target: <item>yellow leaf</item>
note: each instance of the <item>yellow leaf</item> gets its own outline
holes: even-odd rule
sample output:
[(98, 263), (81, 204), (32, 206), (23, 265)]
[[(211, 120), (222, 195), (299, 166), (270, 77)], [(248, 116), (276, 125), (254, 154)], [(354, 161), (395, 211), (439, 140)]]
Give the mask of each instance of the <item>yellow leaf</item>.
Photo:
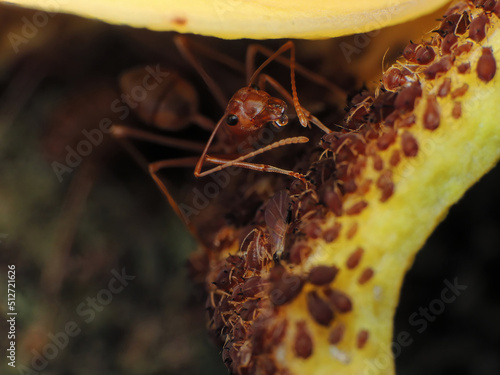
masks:
[(10, 0), (6, 2), (51, 12), (69, 13), (91, 18), (96, 18), (106, 22), (148, 28), (154, 30), (171, 30), (186, 33), (193, 33), (230, 39), (247, 38), (259, 39), (274, 38), (325, 38), (364, 32), (403, 22), (431, 12), (448, 2), (447, 0), (422, 1), (366, 0), (351, 1), (293, 0), (289, 1), (277, 0), (257, 1), (235, 0), (150, 0), (146, 1), (134, 0), (121, 1), (115, 0), (100, 1), (94, 0), (58, 0), (50, 1), (26, 0)]

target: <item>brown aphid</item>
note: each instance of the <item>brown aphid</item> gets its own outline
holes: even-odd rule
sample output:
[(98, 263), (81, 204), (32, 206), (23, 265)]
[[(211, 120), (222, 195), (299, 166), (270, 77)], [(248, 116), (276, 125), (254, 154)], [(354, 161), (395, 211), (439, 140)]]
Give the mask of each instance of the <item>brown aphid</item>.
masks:
[(322, 266), (317, 266), (311, 269), (309, 273), (308, 279), (313, 285), (322, 286), (331, 283), (334, 279), (339, 271), (339, 270), (336, 266), (332, 266), (320, 265)]
[(356, 215), (361, 213), (368, 205), (368, 204), (365, 200), (358, 202), (353, 205), (346, 210), (346, 214), (349, 215)]
[(358, 247), (348, 258), (346, 262), (346, 264), (347, 268), (352, 269), (353, 269), (358, 266), (361, 260), (362, 256), (364, 252), (364, 248)]
[(405, 112), (411, 112), (414, 108), (415, 100), (422, 95), (422, 90), (419, 82), (414, 82), (409, 86), (402, 89), (398, 94), (394, 103), (395, 108), (400, 111)]
[(488, 47), (482, 47), (482, 54), (478, 61), (477, 68), (477, 72), (478, 78), (485, 82), (489, 82), (495, 76), (496, 70), (496, 62), (495, 58), (493, 54), (492, 48)]
[(457, 13), (453, 13), (445, 17), (441, 23), (439, 29), (435, 31), (443, 37), (446, 37), (447, 35), (452, 34), (454, 33), (458, 23), (462, 17), (461, 14)]
[(399, 163), (401, 159), (401, 158), (399, 150), (393, 150), (392, 154), (391, 155), (389, 160), (389, 164), (393, 167), (397, 166)]
[(460, 102), (454, 102), (453, 108), (452, 111), (452, 117), (456, 119), (460, 118), (462, 113), (462, 107)]
[(333, 311), (325, 301), (318, 295), (316, 291), (311, 291), (307, 293), (306, 300), (308, 310), (314, 320), (319, 324), (325, 326), (329, 326), (332, 321), (334, 317)]
[(362, 285), (369, 281), (373, 276), (374, 274), (374, 270), (371, 268), (368, 268), (364, 269), (358, 280), (358, 283)]
[(410, 157), (415, 157), (418, 153), (419, 146), (417, 141), (410, 132), (406, 131), (402, 134), (401, 141), (402, 149), (405, 156)]
[(269, 297), (272, 303), (277, 306), (291, 302), (301, 292), (303, 285), (303, 280), (299, 276), (288, 273), (280, 264), (270, 270), (270, 279), (271, 285), (269, 291)]
[(326, 229), (323, 233), (323, 239), (328, 243), (332, 242), (339, 236), (341, 228), (341, 224), (340, 223), (336, 223), (330, 228)]
[(308, 238), (316, 239), (321, 237), (323, 232), (317, 220), (310, 220), (303, 228), (303, 232), (305, 233)]
[(392, 67), (385, 71), (382, 77), (382, 82), (385, 88), (390, 91), (393, 91), (407, 82), (405, 75), (401, 70), (396, 67)]
[(300, 321), (296, 323), (296, 331), (294, 341), (294, 350), (296, 355), (301, 358), (306, 359), (312, 355), (313, 351), (313, 341), (309, 329), (308, 329), (305, 321)]
[(498, 1), (494, 7), (493, 9), (493, 13), (499, 18), (500, 18), (500, 1)]
[(444, 37), (441, 44), (441, 48), (442, 54), (450, 54), (453, 47), (457, 44), (458, 40), (457, 36), (453, 33), (450, 33)]
[(377, 147), (381, 150), (385, 150), (395, 141), (397, 134), (397, 133), (394, 129), (388, 128), (385, 132), (381, 134), (377, 141)]
[(403, 57), (409, 61), (410, 62), (416, 63), (417, 62), (416, 58), (416, 54), (417, 48), (421, 45), (417, 44), (416, 44), (410, 41), (410, 42), (405, 48), (403, 52)]
[(340, 313), (347, 313), (352, 311), (353, 305), (351, 299), (344, 293), (338, 290), (334, 290), (327, 288), (323, 291), (328, 298), (335, 310)]
[(387, 171), (382, 172), (376, 183), (377, 187), (381, 190), (382, 193), (380, 199), (381, 203), (386, 201), (393, 195), (395, 186), (392, 180), (392, 175), (391, 171), (385, 170)]
[(410, 127), (416, 123), (416, 116), (415, 114), (411, 114), (402, 118), (400, 122), (399, 120), (398, 123), (397, 123), (399, 127)]
[(447, 55), (434, 63), (424, 70), (424, 73), (427, 79), (435, 79), (438, 74), (445, 73), (452, 67), (453, 63), (452, 58), (448, 55)]
[(428, 45), (426, 46), (422, 46), (416, 50), (415, 58), (417, 63), (421, 65), (426, 65), (433, 61), (436, 55), (435, 51), (434, 51), (433, 47), (432, 47)]
[(481, 41), (485, 38), (486, 34), (486, 25), (489, 24), (489, 20), (487, 15), (485, 14), (480, 14), (480, 15), (473, 19), (470, 24), (469, 31), (469, 37), (476, 42), (480, 42)]
[(366, 330), (361, 330), (358, 334), (356, 344), (357, 348), (362, 349), (366, 344), (368, 340), (369, 336), (369, 332)]
[(359, 186), (358, 191), (358, 192), (360, 195), (364, 195), (368, 193), (370, 189), (372, 181), (371, 179), (365, 179), (367, 180), (363, 180)]
[(438, 128), (440, 123), (440, 108), (437, 99), (435, 95), (429, 95), (427, 98), (426, 108), (423, 117), (423, 124), (425, 128), (430, 130), (434, 130)]
[(468, 61), (467, 63), (463, 63), (458, 66), (457, 69), (460, 74), (465, 74), (469, 72), (470, 72), (471, 68), (470, 64)]
[(462, 97), (468, 90), (468, 84), (464, 83), (462, 86), (452, 91), (451, 95), (452, 99), (457, 99), (455, 98)]
[(327, 186), (324, 192), (323, 198), (324, 202), (329, 209), (337, 216), (341, 216), (343, 212), (343, 205), (340, 193), (336, 192), (333, 186), (334, 185), (331, 185)]
[(216, 279), (213, 283), (214, 284), (220, 289), (223, 290), (228, 290), (235, 284), (235, 280), (231, 277), (231, 270), (228, 268), (223, 268), (219, 273)]
[(467, 42), (465, 43), (460, 45), (456, 47), (453, 51), (454, 58), (455, 57), (461, 55), (462, 53), (466, 53), (470, 52), (471, 48), (472, 48), (473, 44), (472, 42)]
[(346, 325), (340, 322), (331, 330), (328, 339), (329, 343), (333, 345), (336, 345), (341, 342), (344, 336), (346, 329)]
[(248, 278), (244, 283), (241, 288), (241, 292), (245, 298), (252, 298), (254, 297), (264, 289), (264, 284), (262, 278), (259, 276), (255, 276)]
[(380, 171), (384, 168), (384, 162), (380, 155), (379, 154), (375, 154), (373, 157), (373, 166), (375, 170)]
[(357, 233), (358, 227), (358, 223), (356, 222), (354, 222), (350, 227), (347, 232), (346, 235), (347, 239), (352, 239), (355, 235)]
[(497, 3), (495, 0), (485, 0), (482, 6), (485, 11), (489, 12), (493, 11)]
[(252, 321), (254, 320), (256, 316), (258, 311), (257, 311), (260, 301), (258, 300), (248, 300), (243, 303), (243, 304), (240, 310), (239, 309), (239, 314), (243, 321)]
[(306, 242), (300, 241), (296, 243), (295, 243), (290, 250), (290, 262), (293, 264), (300, 264), (306, 260), (310, 255), (312, 252), (312, 248), (308, 246)]

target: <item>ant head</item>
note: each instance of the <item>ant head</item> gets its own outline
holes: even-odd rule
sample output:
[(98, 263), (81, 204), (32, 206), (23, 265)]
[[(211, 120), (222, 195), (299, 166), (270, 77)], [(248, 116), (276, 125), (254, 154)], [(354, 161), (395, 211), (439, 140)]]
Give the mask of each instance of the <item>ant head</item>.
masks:
[(225, 114), (225, 127), (233, 134), (242, 136), (254, 133), (270, 122), (277, 126), (283, 126), (287, 124), (288, 119), (285, 113), (287, 108), (286, 103), (282, 100), (271, 96), (263, 90), (259, 90), (253, 87), (246, 87), (237, 91), (228, 103)]

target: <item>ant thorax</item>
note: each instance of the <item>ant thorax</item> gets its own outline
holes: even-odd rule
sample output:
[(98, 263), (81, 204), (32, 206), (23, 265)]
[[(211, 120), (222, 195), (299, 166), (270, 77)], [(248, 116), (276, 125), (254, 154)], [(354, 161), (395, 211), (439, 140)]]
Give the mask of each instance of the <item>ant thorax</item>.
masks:
[(287, 124), (288, 119), (285, 113), (287, 108), (286, 104), (283, 100), (273, 97), (264, 91), (256, 89), (252, 87), (244, 87), (236, 92), (229, 102), (225, 114), (225, 123), (223, 128), (234, 138), (239, 138), (244, 139), (260, 130), (265, 125), (270, 122), (278, 126), (283, 126)]

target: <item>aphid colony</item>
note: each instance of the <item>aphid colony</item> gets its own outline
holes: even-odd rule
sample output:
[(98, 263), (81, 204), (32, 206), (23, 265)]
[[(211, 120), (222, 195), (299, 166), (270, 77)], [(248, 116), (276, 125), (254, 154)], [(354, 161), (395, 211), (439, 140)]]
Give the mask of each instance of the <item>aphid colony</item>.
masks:
[[(385, 71), (381, 84), (374, 92), (364, 91), (352, 98), (340, 132), (331, 132), (324, 135), (321, 144), (323, 152), (304, 174), (305, 179), (295, 179), (286, 191), (279, 191), (258, 209), (254, 217), (244, 225), (229, 226), (220, 231), (216, 243), (207, 252), (211, 267), (206, 276), (209, 294), (207, 302), (210, 332), (221, 348), (224, 361), (232, 374), (291, 374), (284, 363), (283, 348), (291, 351), (296, 358), (307, 359), (313, 356), (317, 347), (323, 345), (336, 348), (349, 335), (354, 337), (352, 350), (361, 350), (370, 345), (370, 331), (362, 327), (352, 329), (339, 318), (360, 308), (355, 296), (349, 295), (335, 284), (339, 274), (353, 271), (354, 282), (361, 288), (369, 287), (377, 276), (377, 269), (364, 260), (370, 249), (354, 246), (343, 264), (311, 265), (308, 261), (313, 255), (311, 241), (333, 242), (342, 235), (349, 240), (356, 237), (361, 221), (354, 220), (369, 206), (368, 192), (377, 191), (379, 203), (387, 202), (398, 189), (394, 173), (403, 161), (418, 157), (420, 146), (414, 128), (421, 125), (425, 132), (434, 132), (441, 127), (443, 117), (458, 119), (462, 116), (462, 101), (466, 98), (469, 86), (459, 78), (472, 74), (486, 85), (496, 76), (496, 64), (491, 47), (477, 46), (487, 38), (489, 25), (500, 15), (500, 2), (490, 1), (461, 2), (450, 8), (429, 40), (418, 44), (410, 43), (403, 52), (404, 62), (397, 63)], [(286, 307), (303, 298), (308, 318), (293, 320), (284, 312)], [(342, 225), (342, 219), (326, 226), (326, 217), (350, 217), (349, 225)], [(314, 333), (318, 329), (327, 330), (327, 340), (319, 341)], [(339, 361), (349, 362), (343, 354), (331, 354)], [(481, 51), (475, 61), (468, 58), (472, 53)], [(449, 113), (444, 113), (443, 108), (450, 108)], [(451, 106), (443, 106), (445, 99)], [(424, 110), (417, 113), (417, 105)]]

